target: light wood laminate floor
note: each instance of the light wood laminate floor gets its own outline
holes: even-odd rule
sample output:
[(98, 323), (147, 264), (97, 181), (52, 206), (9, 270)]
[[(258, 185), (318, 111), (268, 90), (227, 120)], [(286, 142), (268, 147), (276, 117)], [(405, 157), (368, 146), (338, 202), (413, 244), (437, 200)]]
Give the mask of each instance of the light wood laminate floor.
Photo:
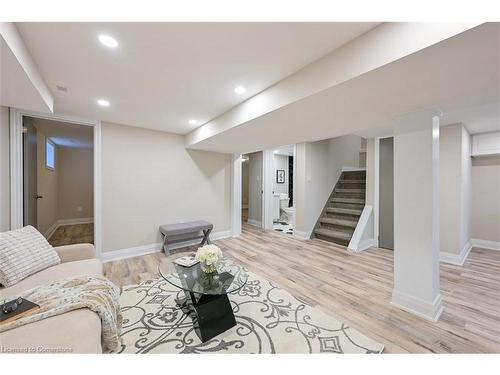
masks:
[[(404, 352), (418, 353), (425, 352), (454, 353), (500, 352), (500, 252), (473, 248), (464, 266), (441, 264), (441, 291), (443, 295), (444, 311), (438, 322), (430, 322), (394, 307), (390, 303), (393, 284), (393, 251), (373, 248), (359, 254), (348, 254), (344, 247), (316, 239), (305, 241), (278, 232), (268, 231), (244, 224), (242, 236), (214, 242), (223, 249), (224, 254), (245, 266), (251, 271), (267, 278), (310, 305), (315, 306), (385, 345), (385, 353)], [(119, 285), (135, 284), (157, 276), (157, 265), (163, 254), (156, 254), (105, 263), (105, 275)]]

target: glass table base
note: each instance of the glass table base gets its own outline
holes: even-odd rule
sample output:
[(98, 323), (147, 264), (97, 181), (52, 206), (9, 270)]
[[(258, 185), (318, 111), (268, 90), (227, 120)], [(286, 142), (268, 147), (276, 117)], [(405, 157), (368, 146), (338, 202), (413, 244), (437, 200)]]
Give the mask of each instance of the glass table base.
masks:
[(227, 294), (219, 295), (199, 295), (189, 292), (185, 292), (186, 298), (176, 299), (177, 304), (184, 312), (189, 314), (193, 321), (193, 325), (196, 333), (203, 343), (213, 338), (235, 326), (236, 322), (231, 305)]

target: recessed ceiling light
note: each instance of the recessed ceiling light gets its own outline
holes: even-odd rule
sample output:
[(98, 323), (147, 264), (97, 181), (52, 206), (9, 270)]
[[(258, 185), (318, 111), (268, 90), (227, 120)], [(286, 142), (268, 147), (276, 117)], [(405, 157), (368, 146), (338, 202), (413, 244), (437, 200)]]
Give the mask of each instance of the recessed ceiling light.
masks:
[(100, 43), (107, 47), (111, 48), (115, 48), (119, 45), (118, 44), (117, 40), (109, 35), (104, 34), (100, 34), (98, 38), (100, 42)]
[(103, 107), (108, 107), (110, 106), (110, 102), (108, 100), (104, 99), (99, 99), (98, 101), (97, 99), (97, 104)]
[(197, 120), (191, 119), (187, 122), (191, 125), (195, 125), (199, 122)]
[(242, 86), (239, 86), (235, 87), (234, 91), (235, 93), (240, 95), (241, 94), (242, 94), (246, 92), (246, 88)]

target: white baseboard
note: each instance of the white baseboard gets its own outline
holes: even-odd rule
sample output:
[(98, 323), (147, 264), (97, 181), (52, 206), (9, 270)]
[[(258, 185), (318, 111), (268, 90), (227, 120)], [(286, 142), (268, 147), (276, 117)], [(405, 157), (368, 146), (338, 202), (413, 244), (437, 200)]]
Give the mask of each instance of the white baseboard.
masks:
[(311, 237), (312, 231), (299, 231), (295, 229), (294, 232), (294, 237), (305, 240), (309, 240)]
[[(154, 243), (150, 244), (134, 247), (102, 252), (101, 257), (101, 262), (108, 262), (113, 261), (146, 255), (162, 251), (162, 243)], [(185, 247), (196, 245), (200, 243), (199, 238), (194, 240), (190, 240), (174, 243), (176, 244), (169, 245), (169, 249), (173, 250)], [(232, 235), (231, 231), (219, 231), (221, 232), (216, 232), (210, 235), (210, 240), (215, 241), (231, 237)]]
[(260, 221), (255, 220), (251, 219), (249, 219), (248, 218), (247, 223), (254, 226), (261, 227), (262, 229), (262, 222)]
[(160, 242), (151, 244), (140, 246), (110, 251), (104, 252), (101, 253), (101, 262), (108, 262), (135, 257), (142, 256), (158, 252), (160, 252), (162, 248), (162, 244)]
[(59, 219), (58, 221), (58, 225), (60, 226), (69, 225), (84, 224), (93, 223), (94, 220), (93, 217), (88, 217), (90, 218), (85, 218), (65, 219)]
[(476, 239), (471, 239), (472, 247), (476, 247), (485, 249), (494, 250), (500, 251), (500, 242), (486, 240)]
[(470, 239), (461, 250), (460, 254), (456, 254), (445, 252), (440, 252), (440, 261), (446, 263), (462, 266), (467, 258), (472, 248), (476, 247), (477, 248), (500, 251), (500, 242), (492, 241), (477, 239)]
[(391, 304), (401, 309), (423, 318), (432, 321), (437, 321), (443, 312), (442, 297), (439, 293), (434, 300), (435, 301), (429, 302), (421, 299), (393, 289)]
[(460, 251), (460, 254), (455, 254), (447, 252), (440, 252), (440, 261), (446, 263), (462, 266), (467, 258), (473, 246), (472, 244), (472, 240), (469, 240)]
[(65, 219), (60, 219), (55, 222), (44, 234), (45, 238), (49, 239), (60, 226), (70, 225), (83, 224), (93, 223), (94, 220), (92, 216), (89, 218)]

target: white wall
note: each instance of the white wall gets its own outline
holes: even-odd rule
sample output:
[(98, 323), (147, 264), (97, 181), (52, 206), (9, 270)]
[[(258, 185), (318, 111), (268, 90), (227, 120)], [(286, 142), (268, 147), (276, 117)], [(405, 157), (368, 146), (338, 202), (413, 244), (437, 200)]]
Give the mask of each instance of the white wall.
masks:
[(500, 243), (500, 155), (491, 156), (475, 157), (472, 160), (472, 195), (471, 226), (472, 238), (480, 240), (497, 242), (497, 248)]
[(329, 164), (328, 168), (333, 172), (333, 178), (336, 182), (340, 176), (342, 171), (342, 167), (360, 167), (360, 151), (363, 146), (362, 138), (355, 135), (348, 135), (344, 136), (329, 139)]
[(10, 160), (9, 117), (9, 108), (0, 105), (0, 232), (10, 230)]
[(441, 242), (440, 246), (441, 256), (443, 260), (460, 264), (468, 251), (470, 236), (471, 179), (470, 136), (462, 124), (455, 124), (440, 128), (440, 225), (441, 229), (440, 236)]
[(461, 191), (461, 213), (460, 236), (460, 244), (462, 249), (468, 245), (471, 238), (471, 218), (472, 196), (472, 169), (471, 146), (471, 136), (465, 127), (461, 126), (461, 168), (462, 172)]
[[(83, 149), (58, 147), (57, 155), (58, 161), (58, 215), (59, 219), (93, 218), (94, 214), (93, 209), (93, 149)], [(77, 211), (80, 206), (81, 211)]]
[(249, 180), (249, 195), (248, 202), (249, 206), (248, 217), (249, 222), (258, 225), (262, 225), (262, 176), (263, 154), (262, 152), (258, 152), (249, 154)]
[(361, 137), (349, 135), (321, 141), (301, 143), (297, 150), (296, 159), (297, 176), (295, 180), (297, 186), (296, 195), (296, 232), (299, 236), (308, 237), (313, 229), (335, 185), (341, 174), (342, 167), (359, 167), (359, 153), (361, 146)]
[[(289, 195), (289, 156), (284, 155), (274, 154), (273, 157), (274, 162), (273, 173), (273, 191), (278, 194), (283, 193)], [(285, 170), (285, 182), (282, 184), (278, 184), (276, 179), (277, 175), (277, 170)]]
[(189, 150), (185, 149), (183, 136), (107, 123), (102, 123), (102, 242), (103, 252), (141, 246), (157, 246), (161, 239), (158, 229), (159, 225), (190, 220), (203, 219), (214, 223), (214, 232), (230, 231), (230, 191), (231, 155)]

